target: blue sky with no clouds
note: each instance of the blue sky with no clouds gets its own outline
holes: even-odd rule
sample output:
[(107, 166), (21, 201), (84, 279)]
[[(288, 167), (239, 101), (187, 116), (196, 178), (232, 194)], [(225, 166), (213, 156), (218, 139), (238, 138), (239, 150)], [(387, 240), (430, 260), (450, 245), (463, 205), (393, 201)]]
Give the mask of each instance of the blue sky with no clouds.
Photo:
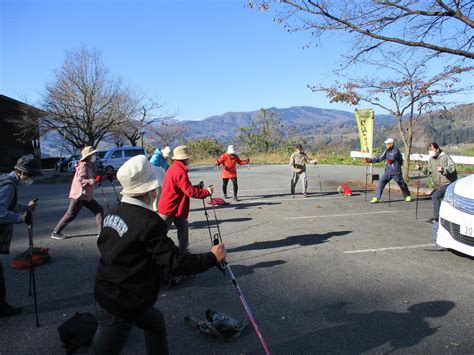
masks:
[(307, 89), (307, 84), (330, 85), (336, 78), (331, 71), (337, 67), (341, 53), (349, 47), (347, 39), (335, 36), (317, 46), (302, 48), (312, 40), (307, 33), (286, 33), (282, 27), (273, 22), (271, 13), (261, 13), (244, 7), (245, 0), (127, 0), (0, 0), (0, 26), (1, 50), (0, 93), (33, 103), (38, 101), (46, 83), (53, 78), (54, 70), (61, 66), (65, 51), (84, 46), (97, 49), (101, 52), (104, 62), (112, 74), (118, 76), (164, 103), (169, 112), (179, 112), (179, 119), (200, 119), (230, 111), (249, 111), (272, 106), (281, 108), (300, 105), (351, 110), (351, 106), (330, 104), (323, 94), (316, 94)]

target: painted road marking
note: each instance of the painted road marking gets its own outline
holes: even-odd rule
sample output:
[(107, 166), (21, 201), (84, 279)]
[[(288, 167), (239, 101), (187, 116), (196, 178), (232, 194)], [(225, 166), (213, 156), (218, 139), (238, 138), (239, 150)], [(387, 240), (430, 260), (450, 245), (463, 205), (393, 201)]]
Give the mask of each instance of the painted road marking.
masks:
[(348, 254), (366, 253), (371, 252), (387, 251), (394, 250), (414, 249), (416, 248), (431, 247), (433, 246), (433, 242), (429, 244), (423, 244), (406, 246), (394, 247), (389, 247), (373, 249), (352, 250), (348, 251), (343, 251), (343, 253)]
[[(310, 216), (288, 217), (283, 219), (288, 220), (309, 219), (318, 218), (325, 218), (338, 217), (355, 216), (368, 215), (377, 214), (398, 213), (411, 212), (415, 212), (415, 210), (387, 210), (385, 211), (378, 211), (370, 212), (358, 213), (342, 214), (322, 215)], [(430, 209), (419, 209), (419, 212), (426, 211), (430, 211)]]

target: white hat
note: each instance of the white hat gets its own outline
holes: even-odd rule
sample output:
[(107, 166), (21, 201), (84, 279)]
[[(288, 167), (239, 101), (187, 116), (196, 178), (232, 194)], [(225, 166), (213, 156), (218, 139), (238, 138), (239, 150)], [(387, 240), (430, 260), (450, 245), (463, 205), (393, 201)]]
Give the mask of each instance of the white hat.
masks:
[(169, 146), (166, 146), (165, 148), (161, 150), (161, 152), (164, 158), (168, 158), (170, 156), (171, 150)]
[(97, 151), (98, 150), (93, 150), (95, 149), (91, 146), (86, 146), (81, 152), (81, 161), (85, 160), (86, 158), (96, 153)]
[(160, 185), (158, 179), (158, 174), (156, 169), (148, 160), (144, 155), (137, 155), (125, 162), (117, 172), (117, 178), (123, 188), (121, 194), (126, 195), (131, 197), (143, 195), (148, 192), (158, 188)]
[(385, 144), (387, 144), (394, 143), (394, 139), (393, 138), (389, 138), (385, 140), (384, 143)]
[(227, 151), (228, 154), (236, 154), (236, 152), (234, 146), (235, 145), (229, 145)]
[(174, 149), (173, 151), (173, 155), (172, 159), (175, 160), (185, 160), (190, 158), (187, 147), (183, 145), (184, 146), (179, 146)]

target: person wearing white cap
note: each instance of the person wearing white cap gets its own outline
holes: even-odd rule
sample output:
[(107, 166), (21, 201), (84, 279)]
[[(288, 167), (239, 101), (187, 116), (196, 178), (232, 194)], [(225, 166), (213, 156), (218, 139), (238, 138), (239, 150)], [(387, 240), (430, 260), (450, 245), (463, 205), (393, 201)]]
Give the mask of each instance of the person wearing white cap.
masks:
[(166, 326), (162, 312), (154, 306), (158, 298), (162, 277), (168, 273), (186, 275), (204, 272), (224, 261), (226, 256), (225, 244), (219, 244), (212, 247), (209, 253), (198, 254), (182, 253), (167, 235), (167, 225), (153, 210), (152, 205), (159, 187), (157, 171), (143, 154), (129, 159), (117, 172), (117, 178), (123, 187), (121, 203), (110, 210), (104, 219), (104, 225), (97, 241), (100, 257), (95, 280), (94, 296), (96, 303), (95, 310), (98, 327), (91, 345), (90, 354), (119, 354), (133, 326), (143, 329), (147, 354), (169, 354)]
[(234, 201), (239, 201), (237, 196), (238, 190), (238, 186), (236, 164), (245, 165), (249, 163), (251, 159), (241, 160), (236, 153), (234, 145), (229, 145), (226, 153), (222, 155), (217, 159), (216, 164), (217, 166), (222, 165), (222, 178), (223, 182), (222, 187), (224, 198), (228, 198), (227, 193), (227, 189), (229, 178), (232, 182), (233, 186)]
[(380, 180), (376, 190), (376, 196), (370, 200), (371, 203), (378, 203), (381, 197), (386, 184), (392, 179), (396, 181), (400, 188), (406, 202), (411, 202), (412, 198), (410, 192), (406, 183), (404, 182), (401, 169), (403, 162), (403, 158), (398, 148), (394, 146), (394, 138), (389, 138), (384, 141), (386, 148), (380, 156), (375, 158), (365, 158), (366, 163), (376, 163), (385, 160), (385, 168), (384, 173)]
[(170, 156), (171, 150), (169, 146), (164, 147), (166, 148), (161, 149), (158, 147), (155, 151), (150, 159), (150, 163), (155, 166), (161, 168), (166, 172), (169, 167), (168, 161), (167, 160)]
[(68, 209), (56, 226), (51, 234), (50, 238), (60, 240), (69, 238), (61, 233), (66, 226), (75, 219), (80, 210), (85, 207), (91, 211), (96, 216), (96, 223), (99, 230), (101, 229), (104, 210), (102, 206), (93, 198), (94, 184), (101, 181), (101, 176), (95, 176), (93, 166), (96, 160), (96, 155), (97, 151), (91, 146), (87, 146), (81, 151), (81, 160), (77, 163), (74, 177), (72, 182), (69, 196), (70, 202)]

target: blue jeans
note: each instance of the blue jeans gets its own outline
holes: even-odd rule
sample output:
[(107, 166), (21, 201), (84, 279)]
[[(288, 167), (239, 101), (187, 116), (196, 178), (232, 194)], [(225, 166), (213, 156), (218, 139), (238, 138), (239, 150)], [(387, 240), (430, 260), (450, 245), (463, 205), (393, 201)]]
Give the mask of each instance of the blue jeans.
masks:
[(434, 191), (432, 195), (433, 209), (433, 214), (435, 219), (439, 221), (439, 214), (441, 202), (445, 194), (446, 190), (449, 185), (441, 185)]
[(134, 325), (144, 330), (145, 343), (147, 354), (152, 354), (156, 355), (169, 354), (166, 327), (163, 315), (158, 309), (151, 307), (133, 321), (127, 320), (112, 314), (101, 307), (96, 303), (95, 308), (96, 318), (99, 324), (90, 349), (89, 354), (98, 355), (111, 355), (120, 354), (122, 348), (130, 331)]

